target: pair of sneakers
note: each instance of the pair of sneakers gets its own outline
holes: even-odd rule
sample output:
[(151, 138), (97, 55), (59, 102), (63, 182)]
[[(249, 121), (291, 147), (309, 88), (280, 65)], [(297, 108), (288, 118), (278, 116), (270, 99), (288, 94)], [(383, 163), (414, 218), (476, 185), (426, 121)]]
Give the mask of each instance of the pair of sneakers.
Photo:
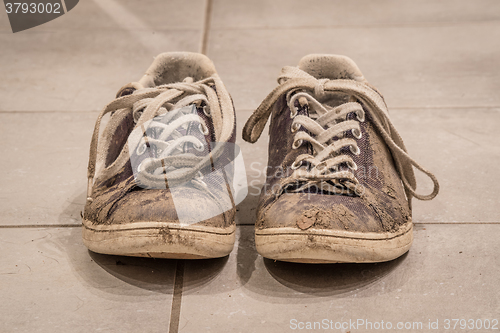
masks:
[[(416, 163), (408, 154), (401, 138), (390, 121), (386, 105), (380, 93), (368, 83), (352, 59), (337, 55), (308, 55), (302, 59), (297, 67), (284, 67), (275, 88), (248, 120), (243, 130), (243, 139), (253, 143), (258, 139), (270, 117), (267, 177), (259, 198), (255, 227), (256, 250), (265, 258), (305, 263), (376, 262), (391, 260), (407, 252), (412, 242), (411, 201), (413, 197), (427, 201), (437, 195), (439, 186), (435, 176)], [(83, 241), (90, 250), (100, 253), (118, 255), (190, 259), (224, 257), (232, 251), (235, 239), (235, 207), (246, 195), (246, 176), (241, 174), (242, 166), (241, 153), (235, 143), (236, 118), (232, 100), (211, 61), (202, 54), (180, 52), (160, 54), (140, 80), (122, 87), (114, 100), (105, 107), (98, 117), (91, 142), (88, 175), (87, 200), (83, 215)], [(427, 174), (434, 183), (434, 191), (428, 195), (417, 194), (413, 166)], [(100, 131), (104, 115), (111, 114), (104, 130)]]

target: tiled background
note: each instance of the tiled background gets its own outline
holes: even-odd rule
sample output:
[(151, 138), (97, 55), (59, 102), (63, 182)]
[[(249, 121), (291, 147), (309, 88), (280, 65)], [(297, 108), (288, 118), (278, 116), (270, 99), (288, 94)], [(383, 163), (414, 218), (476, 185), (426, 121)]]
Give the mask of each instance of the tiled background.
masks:
[[(500, 319), (500, 221), (498, 164), (500, 160), (500, 2), (496, 0), (403, 1), (399, 0), (311, 1), (260, 0), (256, 1), (214, 0), (137, 1), (127, 0), (82, 0), (70, 13), (41, 26), (12, 35), (6, 13), (0, 10), (0, 319), (0, 332), (291, 332), (290, 321), (350, 320), (424, 322), (439, 320), (441, 331), (446, 319)], [(301, 265), (269, 261), (256, 254), (252, 238), (256, 198), (250, 195), (239, 207), (237, 244), (229, 258), (201, 261), (159, 260), (106, 256), (88, 252), (81, 241), (80, 214), (85, 200), (86, 168), (91, 131), (99, 110), (110, 101), (121, 85), (138, 79), (159, 52), (182, 51), (205, 52), (214, 62), (236, 104), (239, 134), (245, 120), (274, 86), (281, 66), (297, 64), (301, 57), (310, 53), (331, 53), (348, 55), (358, 64), (367, 79), (384, 94), (394, 122), (413, 157), (438, 175), (442, 192), (431, 202), (414, 202), (415, 242), (409, 254), (389, 263), (362, 265)], [(267, 139), (265, 134), (256, 145), (239, 142), (243, 150), (249, 182), (260, 184), (259, 168), (266, 168)], [(419, 191), (430, 191), (430, 185), (423, 177)], [(363, 328), (336, 331), (371, 332)]]

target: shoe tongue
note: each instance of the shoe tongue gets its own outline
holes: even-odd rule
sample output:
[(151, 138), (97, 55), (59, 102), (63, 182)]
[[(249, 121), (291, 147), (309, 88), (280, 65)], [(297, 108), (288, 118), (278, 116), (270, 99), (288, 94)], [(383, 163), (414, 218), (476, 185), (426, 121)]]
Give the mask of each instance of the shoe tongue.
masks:
[[(311, 96), (328, 109), (334, 108), (342, 104), (349, 103), (350, 95), (344, 93), (338, 92), (329, 92), (322, 96), (317, 96), (312, 93), (311, 92)], [(299, 108), (303, 110), (303, 114), (313, 119), (318, 119), (319, 115), (316, 110), (312, 107), (307, 108), (303, 108), (299, 100), (295, 102), (295, 107)]]
[(342, 104), (348, 103), (351, 96), (349, 94), (338, 92), (330, 92), (328, 93), (327, 93), (323, 96), (317, 98), (318, 102), (319, 102), (332, 108), (336, 107)]
[(157, 56), (142, 78), (138, 81), (142, 86), (148, 88), (164, 84), (175, 83), (180, 82), (186, 78), (192, 78), (194, 82), (204, 79), (211, 76), (216, 73), (213, 63), (205, 56), (201, 54), (185, 52), (174, 52), (170, 53), (164, 53)]
[[(363, 76), (360, 70), (354, 62), (354, 61), (347, 57), (339, 55), (317, 54), (311, 54), (301, 59), (299, 63), (298, 68), (313, 76), (317, 79), (328, 79), (332, 80), (343, 79), (353, 80), (366, 83), (367, 82)], [(348, 94), (337, 92), (330, 92), (320, 96), (314, 96), (320, 103), (325, 104), (331, 107), (335, 107), (348, 102), (350, 97)]]
[(329, 79), (333, 80), (338, 79), (348, 79), (362, 82), (366, 82), (366, 81), (361, 72), (353, 60), (347, 57), (338, 55), (316, 54), (311, 54), (301, 59), (298, 68), (313, 76), (317, 79)]

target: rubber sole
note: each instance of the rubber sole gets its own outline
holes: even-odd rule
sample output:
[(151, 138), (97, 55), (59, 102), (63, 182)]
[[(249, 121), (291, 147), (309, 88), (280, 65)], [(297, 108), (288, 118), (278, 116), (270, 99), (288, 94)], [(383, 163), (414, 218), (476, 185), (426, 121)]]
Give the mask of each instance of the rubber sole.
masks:
[(413, 223), (409, 223), (395, 232), (375, 233), (352, 232), (346, 231), (317, 230), (311, 229), (303, 231), (290, 227), (256, 230), (255, 237), (256, 250), (264, 257), (275, 260), (304, 263), (371, 263), (389, 261), (399, 257), (408, 251), (413, 241)]
[(203, 259), (223, 257), (229, 254), (234, 247), (236, 225), (223, 229), (197, 225), (180, 226), (179, 224), (164, 222), (141, 222), (109, 225), (95, 224), (90, 221), (83, 219), (83, 226), (82, 231), (84, 243), (91, 251), (104, 254), (128, 256), (161, 258), (182, 259)]

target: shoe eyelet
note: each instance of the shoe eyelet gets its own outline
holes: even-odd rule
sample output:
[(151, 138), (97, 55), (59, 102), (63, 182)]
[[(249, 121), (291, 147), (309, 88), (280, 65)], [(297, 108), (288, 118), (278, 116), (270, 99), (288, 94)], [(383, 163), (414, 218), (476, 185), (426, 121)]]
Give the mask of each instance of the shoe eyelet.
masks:
[(364, 194), (366, 190), (366, 189), (363, 185), (358, 183), (358, 184), (355, 185), (355, 191), (354, 189), (355, 194), (357, 194), (359, 196), (365, 195)]
[(316, 164), (316, 169), (319, 171), (324, 171), (326, 169), (326, 165), (322, 163), (321, 163), (317, 165)]
[(137, 147), (136, 152), (138, 156), (139, 156), (145, 153), (147, 149), (147, 147), (146, 143), (142, 143), (144, 144), (141, 144)]
[(301, 139), (294, 141), (292, 145), (292, 149), (297, 149), (302, 145), (303, 141), (304, 140)]
[(350, 145), (350, 150), (354, 155), (358, 155), (360, 154), (360, 150), (358, 146), (356, 145)]
[(302, 160), (298, 161), (294, 161), (296, 162), (292, 163), (291, 168), (293, 170), (295, 170), (301, 167), (303, 162)]
[(137, 167), (137, 171), (138, 173), (142, 173), (143, 172), (142, 167), (142, 165), (144, 161), (142, 161)]
[(133, 117), (134, 123), (137, 123), (141, 116), (142, 116), (144, 109), (140, 109), (142, 110), (138, 110), (135, 112), (133, 112)]
[(301, 126), (301, 125), (297, 123), (293, 123), (291, 127), (291, 132), (294, 133), (298, 131)]
[(202, 180), (204, 177), (203, 173), (200, 171), (198, 171), (198, 172), (194, 178), (200, 181), (202, 181)]
[(209, 119), (211, 116), (209, 106), (205, 105), (203, 107), (203, 112)]
[(358, 129), (352, 129), (351, 131), (353, 135), (356, 139), (361, 139), (362, 135), (362, 132)]
[(209, 135), (209, 131), (208, 127), (207, 127), (201, 123), (199, 125), (199, 129), (202, 134), (206, 136)]
[(357, 117), (359, 122), (364, 122), (365, 120), (365, 114), (363, 110), (358, 110), (355, 112), (356, 116)]
[(197, 151), (201, 152), (205, 150), (205, 146), (201, 143), (199, 144), (193, 144), (193, 146)]
[(351, 161), (347, 163), (349, 168), (354, 171), (358, 169), (358, 168), (357, 164), (353, 161)]

